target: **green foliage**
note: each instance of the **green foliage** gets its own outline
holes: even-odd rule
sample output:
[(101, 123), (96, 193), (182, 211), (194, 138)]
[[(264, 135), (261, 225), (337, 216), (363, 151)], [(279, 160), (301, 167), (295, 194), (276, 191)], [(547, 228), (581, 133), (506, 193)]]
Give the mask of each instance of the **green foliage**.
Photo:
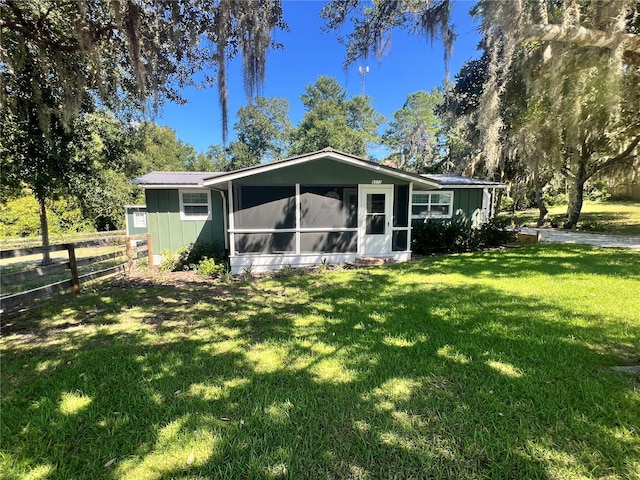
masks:
[(39, 208), (37, 200), (31, 195), (24, 195), (0, 205), (0, 236), (4, 238), (27, 237), (38, 235), (40, 231)]
[(498, 210), (502, 212), (509, 212), (513, 211), (515, 204), (513, 198), (507, 195), (503, 195), (500, 200), (500, 206), (499, 204)]
[(187, 262), (190, 264), (198, 264), (202, 259), (207, 258), (215, 259), (217, 262), (223, 259), (223, 255), (217, 243), (213, 242), (198, 241), (194, 243), (189, 244), (188, 248), (189, 252), (187, 258)]
[(609, 230), (608, 226), (604, 223), (596, 221), (588, 220), (583, 220), (578, 223), (577, 229), (581, 231), (596, 232), (608, 232)]
[(598, 181), (590, 183), (585, 186), (584, 199), (590, 201), (595, 202), (599, 202), (608, 200), (611, 196), (607, 190), (606, 183), (603, 181)]
[[(1, 7), (2, 49), (0, 124), (1, 195), (3, 201), (25, 186), (30, 188), (40, 203), (73, 193), (77, 194), (97, 223), (115, 226), (114, 215), (103, 207), (110, 205), (114, 191), (120, 199), (122, 192), (122, 182), (103, 178), (100, 167), (108, 156), (123, 162), (107, 138), (118, 139), (102, 130), (98, 134), (80, 126), (99, 109), (116, 113), (130, 125), (150, 106), (156, 111), (165, 99), (183, 103), (179, 87), (217, 84), (222, 113), (223, 138), (227, 130), (227, 95), (226, 62), (240, 53), (243, 57), (245, 91), (251, 97), (264, 80), (266, 51), (278, 45), (270, 39), (275, 28), (286, 29), (279, 0), (271, 2), (225, 2), (214, 7), (190, 0), (158, 2), (80, 0), (72, 2), (42, 1), (3, 2)], [(204, 83), (195, 78), (201, 69), (217, 67), (216, 75), (205, 75)], [(127, 168), (107, 167), (126, 178)], [(109, 194), (105, 196), (103, 186), (111, 181)], [(43, 228), (43, 243), (48, 238), (46, 223)], [(102, 157), (96, 166), (94, 155)], [(167, 159), (160, 155), (152, 161)], [(106, 197), (106, 204), (96, 200)]]
[(346, 100), (347, 93), (333, 77), (320, 76), (315, 84), (307, 85), (301, 99), (306, 109), (305, 115), (291, 136), (291, 153), (295, 155), (308, 153), (329, 147), (355, 155), (366, 156), (366, 148), (368, 143), (376, 141), (378, 137), (377, 133), (378, 127), (385, 119), (377, 113), (371, 104), (372, 100), (369, 96), (361, 96)]
[(472, 251), (504, 245), (515, 240), (516, 231), (507, 227), (505, 221), (493, 220), (482, 225), (478, 228), (473, 227), (471, 221), (463, 215), (456, 214), (449, 220), (427, 219), (423, 221), (414, 221), (412, 232), (412, 251), (419, 255), (424, 255), (446, 253), (456, 253)]
[(183, 270), (183, 266), (188, 265), (187, 260), (189, 254), (189, 250), (185, 245), (177, 250), (173, 251), (168, 249), (161, 251), (162, 260), (159, 265), (159, 270), (165, 272), (171, 272)]
[[(32, 237), (40, 235), (39, 204), (29, 190), (24, 190), (21, 195), (0, 205), (0, 238)], [(85, 232), (94, 230), (92, 222), (84, 218), (80, 206), (72, 199), (61, 198), (61, 199), (47, 202), (48, 208), (49, 229), (51, 234), (66, 234), (76, 232)]]
[(213, 277), (217, 277), (224, 273), (225, 269), (224, 265), (216, 262), (216, 260), (212, 258), (204, 257), (198, 264), (196, 269), (199, 274), (205, 276)]
[[(504, 158), (521, 162), (528, 175), (537, 177), (534, 181), (538, 190), (560, 171), (567, 182), (568, 206), (564, 228), (574, 228), (580, 218), (586, 182), (597, 176), (605, 175), (610, 178), (633, 176), (639, 167), (640, 119), (640, 57), (626, 47), (637, 42), (638, 38), (625, 42), (638, 33), (634, 23), (640, 11), (640, 4), (635, 0), (593, 3), (583, 2), (495, 2), (482, 0), (473, 8), (482, 16), (483, 46), (490, 60), (479, 110), (481, 114), (478, 126), (481, 133), (483, 152), (488, 170), (504, 171)], [(580, 35), (568, 35), (569, 31), (580, 31)], [(528, 41), (523, 43), (523, 32)]]
[(66, 190), (69, 196), (77, 198), (82, 208), (83, 216), (93, 223), (95, 229), (100, 230), (124, 229), (125, 223), (123, 213), (124, 205), (144, 202), (142, 192), (130, 182), (131, 178), (139, 174), (138, 161), (135, 157), (143, 146), (144, 130), (125, 124), (114, 116), (102, 111), (98, 111), (84, 117), (75, 123), (76, 139), (73, 146), (75, 162), (87, 165), (85, 169), (69, 178)]
[(199, 155), (193, 146), (185, 143), (178, 139), (175, 132), (171, 127), (158, 125), (152, 122), (145, 122), (140, 128), (140, 135), (142, 139), (142, 147), (131, 156), (136, 165), (136, 173), (132, 176), (145, 174), (154, 171), (208, 171), (201, 168)]
[(410, 171), (424, 173), (428, 167), (431, 167), (438, 162), (439, 141), (438, 136), (441, 129), (441, 123), (436, 111), (443, 101), (443, 92), (435, 88), (431, 92), (420, 91), (410, 94), (407, 98), (402, 108), (394, 113), (394, 118), (382, 137), (382, 143), (390, 149), (390, 160), (397, 164), (399, 168)]
[(237, 136), (237, 141), (246, 145), (250, 156), (254, 159), (256, 164), (281, 158), (286, 150), (289, 137), (292, 127), (288, 118), (289, 104), (286, 98), (280, 98), (257, 96), (254, 102), (240, 108), (237, 113), (238, 122), (233, 126)]
[(198, 270), (198, 266), (203, 260), (208, 259), (212, 262), (216, 263), (220, 263), (223, 257), (221, 252), (216, 243), (204, 242), (195, 242), (174, 251), (168, 250), (163, 250), (161, 254), (163, 258), (159, 267), (161, 271), (165, 271)]

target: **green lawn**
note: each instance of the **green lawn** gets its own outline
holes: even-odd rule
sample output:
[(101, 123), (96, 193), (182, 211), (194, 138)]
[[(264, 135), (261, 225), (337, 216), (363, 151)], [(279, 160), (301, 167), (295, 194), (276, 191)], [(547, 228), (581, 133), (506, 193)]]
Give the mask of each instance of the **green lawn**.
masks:
[(0, 478), (168, 479), (241, 478), (378, 479), (394, 478), (517, 479), (555, 478), (640, 479), (640, 378), (612, 371), (609, 366), (636, 364), (640, 361), (640, 253), (562, 245), (534, 245), (516, 249), (433, 258), (389, 267), (341, 271), (225, 285), (193, 283), (180, 287), (152, 284), (104, 286), (71, 302), (65, 299), (18, 317), (3, 318)]
[[(588, 228), (595, 228), (598, 232), (619, 234), (640, 235), (640, 202), (634, 201), (623, 202), (619, 201), (595, 202), (586, 201), (583, 207), (579, 223)], [(517, 225), (535, 226), (538, 218), (539, 212), (536, 208), (516, 212), (515, 216), (504, 213), (500, 214), (513, 219)], [(567, 209), (566, 204), (557, 206), (549, 207), (549, 217), (556, 217), (565, 216)]]

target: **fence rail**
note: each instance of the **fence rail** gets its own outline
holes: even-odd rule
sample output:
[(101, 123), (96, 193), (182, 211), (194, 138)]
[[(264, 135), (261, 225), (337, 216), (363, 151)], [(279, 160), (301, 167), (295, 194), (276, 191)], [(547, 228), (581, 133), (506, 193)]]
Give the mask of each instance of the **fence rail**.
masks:
[[(0, 277), (0, 284), (4, 286), (32, 280), (40, 277), (70, 271), (70, 278), (50, 283), (46, 285), (9, 295), (0, 297), (0, 312), (5, 312), (30, 305), (34, 300), (51, 297), (52, 295), (71, 290), (75, 296), (80, 294), (82, 284), (96, 279), (121, 273), (132, 273), (137, 259), (146, 252), (150, 267), (153, 263), (152, 243), (150, 233), (132, 236), (124, 236), (124, 245), (119, 237), (120, 249), (107, 254), (76, 259), (76, 250), (80, 248), (97, 247), (115, 244), (113, 237), (102, 239), (72, 243), (5, 250), (0, 251), (0, 259), (9, 259), (23, 256), (38, 255), (46, 252), (67, 251), (68, 261), (48, 266), (40, 266), (26, 271), (4, 274)], [(103, 268), (81, 275), (77, 272), (79, 267), (93, 265), (99, 266), (102, 262), (110, 260), (117, 262), (119, 258), (126, 258), (126, 260), (107, 268)]]
[[(62, 244), (69, 243), (76, 243), (81, 240), (85, 239), (97, 239), (114, 238), (121, 239), (126, 235), (124, 230), (117, 230), (119, 231), (97, 232), (82, 232), (70, 234), (55, 234), (50, 236), (50, 241)], [(23, 238), (19, 237), (15, 238), (5, 238), (0, 241), (0, 249), (8, 250), (14, 248), (24, 248), (32, 246), (39, 246), (42, 240), (38, 237)]]

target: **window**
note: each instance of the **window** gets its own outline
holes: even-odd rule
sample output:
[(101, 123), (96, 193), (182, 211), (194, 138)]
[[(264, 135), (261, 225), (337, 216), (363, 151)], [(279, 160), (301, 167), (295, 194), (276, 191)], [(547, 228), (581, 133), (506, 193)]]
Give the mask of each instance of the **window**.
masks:
[(453, 199), (453, 192), (437, 192), (415, 191), (412, 196), (412, 219), (429, 218), (450, 218), (452, 215)]
[(147, 227), (146, 214), (145, 212), (133, 212), (133, 224), (134, 228), (145, 228)]
[(184, 191), (180, 190), (180, 212), (182, 220), (207, 220), (211, 218), (210, 199), (210, 191)]

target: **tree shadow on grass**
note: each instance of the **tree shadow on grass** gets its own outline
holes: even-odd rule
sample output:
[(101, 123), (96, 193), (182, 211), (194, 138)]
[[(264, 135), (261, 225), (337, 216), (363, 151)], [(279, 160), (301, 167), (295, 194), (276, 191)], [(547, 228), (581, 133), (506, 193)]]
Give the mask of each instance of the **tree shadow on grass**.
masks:
[(486, 275), (501, 277), (524, 277), (535, 274), (552, 275), (575, 274), (593, 274), (635, 278), (640, 277), (640, 252), (613, 248), (603, 248), (571, 244), (559, 245), (540, 244), (515, 248), (495, 250), (465, 254), (428, 257), (420, 261), (410, 263), (407, 272), (431, 274), (435, 272), (448, 273), (459, 273), (472, 277)]
[[(500, 289), (474, 284), (442, 287), (413, 279), (419, 273), (483, 275), (488, 270), (502, 268), (517, 277), (518, 257), (495, 264), (498, 252), (470, 265), (460, 256), (378, 269), (291, 278), (243, 285), (227, 292), (196, 285), (98, 291), (71, 304), (31, 313), (30, 328), (6, 337), (3, 343), (3, 461), (8, 478), (18, 478), (32, 467), (51, 468), (47, 478), (174, 478), (183, 476), (213, 478), (549, 478), (568, 475), (633, 477), (640, 454), (638, 441), (630, 434), (638, 426), (640, 406), (632, 380), (605, 371), (601, 366), (616, 363), (615, 353), (594, 346), (625, 341), (638, 346), (640, 334), (635, 322), (622, 339), (596, 316), (540, 298), (523, 298)], [(520, 267), (543, 271), (534, 252)], [(20, 343), (25, 330), (37, 335), (38, 341)], [(616, 272), (612, 257), (596, 268)], [(47, 332), (49, 323), (66, 322), (65, 326)], [(583, 318), (579, 328), (571, 320), (577, 315)], [(553, 274), (566, 273), (567, 267), (560, 267)]]

